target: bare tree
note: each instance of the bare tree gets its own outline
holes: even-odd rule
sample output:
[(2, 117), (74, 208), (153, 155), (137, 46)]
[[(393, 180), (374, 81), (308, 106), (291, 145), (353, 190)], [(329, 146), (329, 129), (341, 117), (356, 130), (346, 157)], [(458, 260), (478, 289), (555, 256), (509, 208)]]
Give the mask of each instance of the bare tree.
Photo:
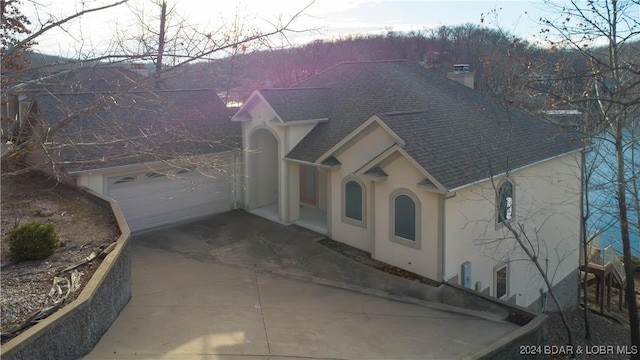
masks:
[[(64, 129), (78, 123), (83, 117), (92, 117), (115, 130), (113, 134), (122, 135), (120, 142), (133, 141), (136, 136), (117, 128), (119, 124), (103, 117), (106, 111), (126, 103), (140, 92), (150, 93), (144, 100), (150, 103), (161, 101), (163, 90), (176, 88), (167, 87), (160, 79), (166, 79), (191, 65), (205, 60), (218, 61), (241, 49), (258, 49), (272, 37), (285, 36), (294, 22), (308, 6), (288, 18), (270, 23), (271, 29), (259, 28), (237, 22), (232, 24), (220, 23), (207, 29), (190, 24), (187, 18), (177, 13), (175, 7), (167, 6), (166, 0), (152, 3), (158, 11), (155, 15), (156, 21), (149, 22), (144, 12), (133, 12), (138, 18), (139, 31), (133, 31), (131, 26), (119, 31), (108, 49), (103, 52), (93, 48), (87, 49), (87, 55), (79, 54), (78, 62), (102, 65), (106, 62), (111, 65), (138, 63), (148, 61), (154, 61), (156, 70), (153, 76), (136, 76), (125, 74), (118, 86), (80, 106), (71, 106), (60, 112), (55, 119), (48, 118), (46, 124), (42, 123), (43, 116), (36, 116), (32, 121), (31, 131), (21, 133), (22, 137), (9, 148), (3, 148), (2, 159), (3, 165), (34, 151), (44, 151), (49, 168), (59, 170), (63, 164), (57, 164), (59, 158), (51, 155), (62, 151), (51, 148), (52, 144), (59, 144), (58, 135), (64, 136)], [(18, 41), (10, 48), (5, 49), (8, 54), (19, 52), (48, 31), (74, 21), (88, 13), (99, 11), (123, 4), (127, 0), (121, 0), (104, 6), (78, 11), (62, 18), (49, 17), (56, 20), (41, 22), (29, 35)], [(10, 89), (3, 89), (3, 93), (37, 89), (39, 94), (47, 94), (52, 99), (60, 99), (51, 83), (52, 78), (57, 81), (60, 75), (37, 74), (32, 80)], [(97, 145), (102, 141), (108, 144), (117, 139), (92, 139), (88, 142), (76, 137), (71, 147), (77, 149), (82, 145)], [(142, 158), (149, 160), (149, 154), (155, 154), (160, 161), (171, 157), (157, 149), (144, 149)], [(176, 128), (160, 131), (166, 133), (180, 130)], [(48, 9), (38, 8), (40, 16)], [(21, 71), (42, 70), (31, 67)], [(90, 131), (85, 130), (85, 136), (91, 136)], [(43, 128), (37, 132), (33, 129), (38, 126)], [(74, 85), (68, 84), (67, 93)], [(150, 133), (143, 133), (144, 137), (150, 137)], [(212, 141), (203, 137), (201, 141)], [(3, 172), (4, 176), (12, 172)], [(74, 59), (68, 62), (74, 64)]]
[[(586, 2), (570, 1), (567, 7), (562, 7), (552, 2), (547, 2), (550, 11), (555, 14), (544, 19), (546, 38), (553, 46), (570, 49), (584, 59), (585, 67), (575, 74), (559, 73), (557, 82), (578, 81), (583, 85), (581, 93), (553, 93), (554, 97), (568, 104), (576, 105), (594, 119), (593, 126), (586, 128), (586, 135), (607, 145), (613, 152), (605, 157), (610, 169), (611, 188), (610, 198), (615, 199), (614, 215), (618, 218), (623, 253), (627, 300), (630, 326), (631, 344), (640, 347), (640, 326), (635, 295), (634, 276), (635, 268), (632, 261), (631, 228), (638, 225), (630, 222), (630, 205), (637, 202), (637, 197), (633, 201), (633, 186), (637, 183), (636, 160), (631, 155), (638, 142), (637, 135), (633, 131), (638, 120), (640, 100), (636, 95), (640, 87), (640, 74), (638, 45), (634, 42), (640, 34), (640, 20), (637, 16), (640, 6), (637, 1), (608, 0), (596, 2), (592, 1)], [(598, 44), (604, 44), (600, 49)], [(640, 358), (640, 354), (633, 357)]]

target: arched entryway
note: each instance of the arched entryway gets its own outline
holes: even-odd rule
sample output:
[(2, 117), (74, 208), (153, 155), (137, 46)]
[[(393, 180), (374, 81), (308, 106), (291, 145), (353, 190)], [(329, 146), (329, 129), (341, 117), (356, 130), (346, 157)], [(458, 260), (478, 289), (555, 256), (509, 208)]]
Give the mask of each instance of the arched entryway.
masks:
[(261, 209), (272, 212), (274, 216), (278, 216), (279, 182), (279, 151), (278, 140), (271, 130), (265, 128), (254, 131), (250, 136), (250, 146), (248, 155), (249, 159), (248, 165), (248, 196), (249, 194), (248, 205), (251, 210)]

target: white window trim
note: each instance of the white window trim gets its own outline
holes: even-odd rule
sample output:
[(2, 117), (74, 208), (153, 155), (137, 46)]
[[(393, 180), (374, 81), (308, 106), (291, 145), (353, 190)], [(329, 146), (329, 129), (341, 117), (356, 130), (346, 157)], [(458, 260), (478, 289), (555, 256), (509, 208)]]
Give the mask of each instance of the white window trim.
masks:
[[(366, 188), (364, 182), (360, 179), (352, 175), (351, 175), (344, 178), (341, 185), (342, 192), (341, 207), (342, 209), (341, 214), (341, 218), (342, 222), (348, 224), (364, 228), (368, 227), (367, 226), (367, 208), (366, 204), (367, 194)], [(351, 181), (354, 181), (360, 185), (362, 193), (362, 220), (360, 221), (346, 216), (346, 184)]]
[[(402, 189), (397, 189), (391, 193), (389, 205), (389, 235), (390, 241), (419, 250), (421, 249), (421, 203), (418, 197), (414, 193), (407, 189), (401, 188)], [(401, 195), (406, 195), (414, 201), (415, 207), (415, 240), (406, 239), (395, 235), (395, 198)]]
[[(493, 293), (494, 297), (500, 299), (505, 300), (509, 298), (510, 290), (510, 270), (509, 263), (508, 261), (502, 262), (493, 267), (493, 286), (494, 290)], [(502, 269), (502, 268), (506, 268), (506, 289), (505, 293), (502, 297), (498, 297), (498, 282), (497, 275), (498, 271)]]

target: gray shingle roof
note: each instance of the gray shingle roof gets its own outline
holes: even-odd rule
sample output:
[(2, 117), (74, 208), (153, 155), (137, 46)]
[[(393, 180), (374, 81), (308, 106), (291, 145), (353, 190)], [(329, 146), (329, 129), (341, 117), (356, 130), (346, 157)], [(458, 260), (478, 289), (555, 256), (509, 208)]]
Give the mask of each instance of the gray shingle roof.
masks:
[[(448, 190), (487, 178), (491, 174), (497, 174), (579, 149), (581, 145), (559, 131), (552, 125), (514, 109), (507, 110), (499, 104), (488, 99), (479, 92), (454, 82), (437, 72), (407, 61), (342, 63), (300, 83), (289, 89), (325, 88), (330, 90), (327, 96), (329, 103), (329, 121), (318, 124), (286, 157), (309, 162), (316, 162), (318, 158), (373, 115), (377, 115), (406, 142), (405, 151)], [(301, 105), (306, 107), (310, 100), (299, 100)], [(295, 96), (303, 97), (303, 90)]]
[(312, 120), (327, 119), (329, 116), (329, 89), (321, 88), (298, 88), (296, 89), (270, 89), (260, 90), (260, 94), (263, 96), (284, 122), (290, 122), (304, 120)]
[(58, 72), (53, 74), (41, 73), (35, 73), (31, 75), (35, 78), (30, 82), (28, 82), (21, 86), (24, 90), (31, 91), (43, 91), (54, 93), (104, 92), (109, 91), (117, 91), (124, 88), (133, 87), (143, 76), (135, 72), (120, 66), (95, 66), (93, 67), (76, 68)]
[[(215, 153), (239, 148), (241, 140), (241, 128), (239, 123), (229, 121), (230, 116), (224, 104), (213, 90), (176, 90), (174, 91), (130, 92), (111, 101), (109, 105), (89, 115), (78, 119), (63, 128), (50, 139), (49, 149), (61, 157), (66, 171), (72, 172), (170, 159), (183, 156), (194, 156)], [(35, 98), (37, 109), (46, 122), (52, 125), (62, 120), (69, 114), (94, 105), (102, 98), (109, 98), (113, 95), (109, 93), (67, 93), (65, 94), (37, 94)]]

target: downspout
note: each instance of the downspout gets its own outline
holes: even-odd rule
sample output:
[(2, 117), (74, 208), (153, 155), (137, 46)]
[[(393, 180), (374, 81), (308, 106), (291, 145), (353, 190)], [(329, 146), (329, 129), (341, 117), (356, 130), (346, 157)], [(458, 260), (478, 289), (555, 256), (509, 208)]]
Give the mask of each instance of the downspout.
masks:
[(448, 198), (452, 198), (456, 196), (455, 192), (449, 193), (439, 197), (439, 202), (440, 220), (438, 232), (439, 239), (440, 257), (440, 265), (441, 263), (439, 278), (444, 282), (448, 281), (445, 277), (446, 265), (446, 201)]
[(289, 190), (290, 188), (290, 173), (291, 169), (288, 163), (284, 159), (289, 150), (289, 128), (284, 126), (284, 134), (283, 145), (284, 149), (282, 157), (277, 160), (285, 167), (284, 172), (284, 193), (285, 219), (283, 219), (285, 224), (290, 224), (291, 218), (290, 201), (291, 195)]
[(371, 258), (374, 259), (376, 258), (375, 252), (376, 244), (376, 229), (375, 222), (376, 218), (375, 195), (375, 187), (376, 181), (370, 181), (371, 189), (371, 195), (368, 197), (371, 199), (370, 212), (368, 212), (368, 216), (370, 216), (369, 222), (371, 230)]

